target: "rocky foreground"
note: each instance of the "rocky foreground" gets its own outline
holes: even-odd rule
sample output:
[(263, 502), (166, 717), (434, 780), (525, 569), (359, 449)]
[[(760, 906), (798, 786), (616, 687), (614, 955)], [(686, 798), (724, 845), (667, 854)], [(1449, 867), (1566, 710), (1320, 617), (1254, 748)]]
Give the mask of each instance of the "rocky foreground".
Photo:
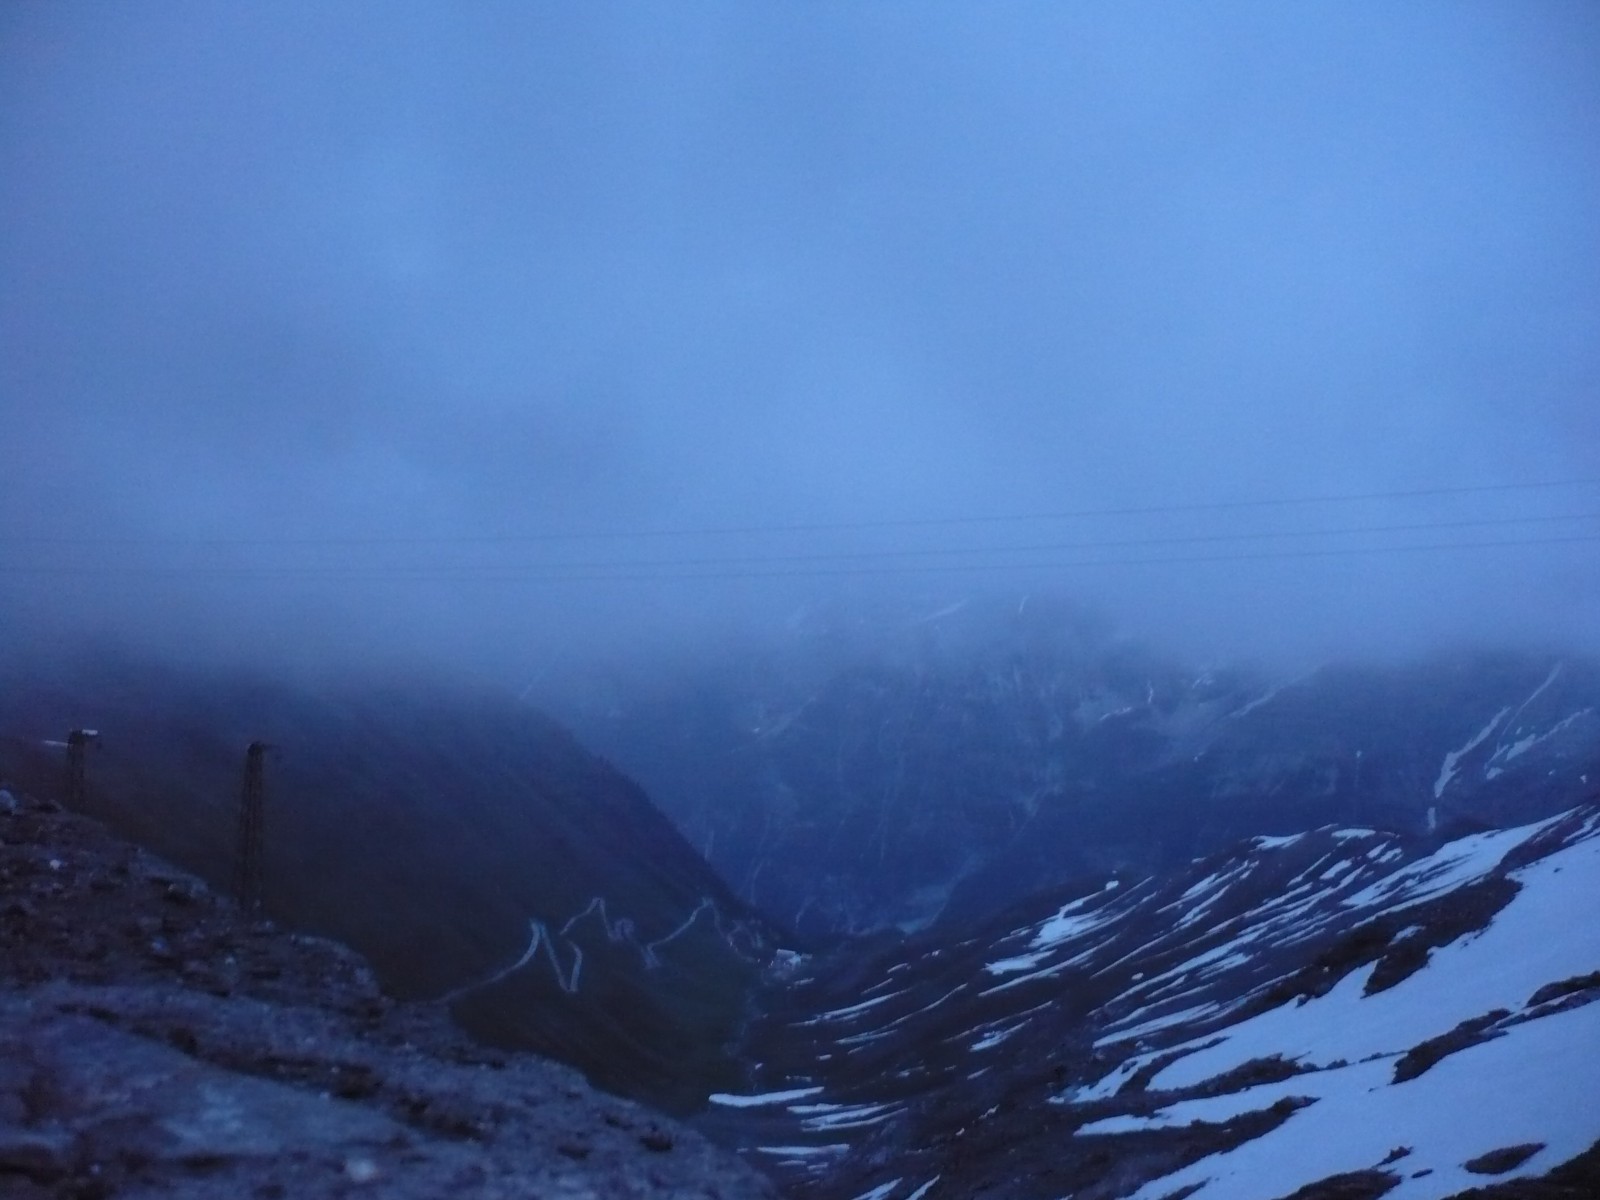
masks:
[(497, 1053), (465, 1040), (438, 1009), (388, 1001), (363, 961), (342, 946), (249, 921), (201, 882), (46, 801), (24, 797), (0, 808), (0, 1196), (11, 1197), (409, 1197), (767, 1197), (769, 1183), (695, 1134), (638, 1106), (597, 1092), (572, 1070), (541, 1059)]

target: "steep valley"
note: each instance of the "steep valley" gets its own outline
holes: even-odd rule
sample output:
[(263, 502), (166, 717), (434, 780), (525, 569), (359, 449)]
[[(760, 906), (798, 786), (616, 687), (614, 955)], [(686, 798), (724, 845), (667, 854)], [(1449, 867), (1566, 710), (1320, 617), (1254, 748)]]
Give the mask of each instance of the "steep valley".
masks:
[[(1275, 683), (1240, 672), (1191, 671), (1047, 613), (1011, 623), (961, 609), (893, 638), (744, 669), (634, 682), (599, 705), (597, 685), (567, 693), (568, 719), (652, 789), (649, 794), (528, 704), (494, 691), (411, 680), (312, 689), (107, 660), (77, 672), (13, 671), (0, 689), (0, 768), (42, 822), (58, 796), (209, 882), (204, 905), (227, 909), (239, 859), (240, 754), (250, 741), (266, 742), (265, 907), (274, 923), (348, 944), (373, 966), (357, 1005), (445, 1015), (480, 1045), (447, 1059), (530, 1051), (578, 1068), (592, 1085), (683, 1118), (791, 1195), (819, 1200), (1364, 1198), (1545, 1200), (1600, 1195), (1589, 1084), (1600, 1043), (1600, 946), (1590, 920), (1600, 888), (1600, 671), (1580, 657), (1468, 654), (1398, 667), (1330, 667)], [(194, 966), (182, 1045), (253, 1021), (204, 986), (221, 967), (159, 931), (133, 944), (134, 976), (77, 981), (136, 989)], [(12, 929), (21, 1042), (91, 1001), (49, 991), (52, 968), (26, 973), (27, 918)], [(61, 902), (94, 895), (93, 874), (48, 876), (53, 849), (18, 850)], [(94, 929), (122, 927), (101, 907), (80, 909), (86, 972), (105, 956)], [(124, 1029), (153, 1030), (173, 1002), (130, 992)], [(85, 726), (96, 730), (75, 783), (62, 739)]]

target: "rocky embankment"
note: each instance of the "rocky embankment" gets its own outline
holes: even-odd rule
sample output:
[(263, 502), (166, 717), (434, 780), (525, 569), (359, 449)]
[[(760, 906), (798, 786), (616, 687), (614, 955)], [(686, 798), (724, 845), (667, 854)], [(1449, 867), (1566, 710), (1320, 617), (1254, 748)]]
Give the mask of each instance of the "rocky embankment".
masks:
[(436, 1007), (397, 1004), (384, 997), (363, 961), (342, 946), (249, 921), (201, 882), (46, 801), (23, 797), (0, 807), (0, 1196), (8, 1197), (417, 1197), (766, 1197), (772, 1190), (762, 1178), (697, 1135), (632, 1103), (593, 1091), (576, 1072), (543, 1059), (488, 1051), (461, 1036)]

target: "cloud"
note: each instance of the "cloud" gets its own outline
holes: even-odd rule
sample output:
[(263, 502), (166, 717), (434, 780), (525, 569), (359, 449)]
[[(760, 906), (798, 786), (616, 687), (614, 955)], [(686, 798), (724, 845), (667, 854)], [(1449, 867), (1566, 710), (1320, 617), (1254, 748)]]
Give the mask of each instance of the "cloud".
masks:
[[(879, 7), (385, 5), (12, 5), (0, 27), (1, 385), (9, 463), (0, 508), (7, 566), (0, 606), (33, 622), (119, 628), (170, 642), (383, 648), (484, 662), (718, 633), (838, 592), (1056, 585), (1097, 597), (1141, 632), (1215, 653), (1325, 654), (1460, 636), (1600, 641), (1594, 543), (1315, 557), (1354, 542), (1315, 531), (1600, 512), (1597, 488), (1056, 521), (490, 545), (490, 535), (908, 521), (1590, 478), (1600, 449), (1600, 148), (1589, 135), (1600, 101), (1600, 24), (1586, 6), (1221, 5), (1179, 12), (1153, 6)], [(1202, 557), (1170, 547), (1034, 555), (1048, 569), (905, 573), (910, 550), (1270, 535), (1289, 556), (1088, 568), (1084, 558)], [(531, 567), (603, 563), (608, 577), (731, 557), (730, 577), (692, 583), (528, 582)], [(1594, 534), (1593, 520), (1415, 534), (1424, 543)], [(790, 579), (750, 579), (775, 555)]]

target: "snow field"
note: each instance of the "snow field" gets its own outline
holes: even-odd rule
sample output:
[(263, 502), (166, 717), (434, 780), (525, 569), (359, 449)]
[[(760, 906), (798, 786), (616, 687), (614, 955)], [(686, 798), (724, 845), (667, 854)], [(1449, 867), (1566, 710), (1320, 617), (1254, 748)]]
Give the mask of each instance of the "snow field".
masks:
[[(1155, 1200), (1187, 1185), (1203, 1184), (1195, 1196), (1211, 1200), (1273, 1200), (1328, 1176), (1377, 1167), (1396, 1147), (1410, 1148), (1392, 1167), (1403, 1181), (1386, 1195), (1386, 1200), (1438, 1200), (1473, 1186), (1544, 1173), (1583, 1152), (1600, 1137), (1600, 1106), (1593, 1104), (1596, 1047), (1600, 1047), (1600, 1004), (1589, 1004), (1515, 1026), (1508, 1035), (1450, 1054), (1422, 1075), (1400, 1084), (1388, 1083), (1393, 1063), (1388, 1058), (1320, 1072), (1211, 1101), (1197, 1101), (1162, 1111), (1171, 1119), (1227, 1119), (1246, 1095), (1252, 1103), (1291, 1094), (1317, 1097), (1273, 1132), (1143, 1186), (1131, 1200)], [(1524, 1143), (1542, 1143), (1545, 1147), (1514, 1170), (1490, 1178), (1465, 1171), (1463, 1164), (1489, 1151)]]

